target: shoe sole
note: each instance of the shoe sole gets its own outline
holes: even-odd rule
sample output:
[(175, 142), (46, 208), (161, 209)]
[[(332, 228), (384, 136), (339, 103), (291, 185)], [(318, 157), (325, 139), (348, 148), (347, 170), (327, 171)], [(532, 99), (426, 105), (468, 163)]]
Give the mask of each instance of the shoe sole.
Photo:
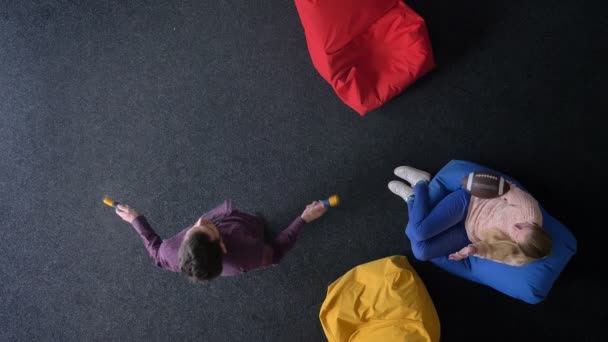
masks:
[[(413, 189), (409, 186), (402, 182), (398, 181), (392, 181), (388, 183), (388, 187), (390, 191), (394, 194), (405, 199), (405, 198), (409, 198), (410, 196), (414, 194), (414, 193)], [(407, 188), (409, 188), (413, 190), (404, 198), (404, 196), (400, 194), (395, 192), (390, 188), (390, 184), (393, 184), (391, 183), (396, 183), (404, 186)]]
[[(407, 168), (415, 170), (426, 175), (426, 179), (424, 179), (428, 182), (430, 181), (431, 177), (430, 173), (417, 169), (410, 167), (405, 166), (401, 166), (394, 169), (394, 174), (398, 177), (407, 181), (408, 180), (404, 177), (400, 176), (397, 172), (398, 169), (403, 168)], [(413, 183), (412, 185), (414, 185)]]

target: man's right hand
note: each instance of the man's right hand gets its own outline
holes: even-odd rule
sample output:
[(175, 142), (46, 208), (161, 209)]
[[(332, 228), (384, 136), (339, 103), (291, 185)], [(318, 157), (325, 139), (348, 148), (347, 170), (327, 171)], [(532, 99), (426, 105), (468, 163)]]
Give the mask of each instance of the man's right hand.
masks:
[(134, 209), (128, 206), (128, 205), (119, 204), (117, 205), (116, 214), (119, 216), (125, 221), (131, 224), (139, 215), (137, 211)]

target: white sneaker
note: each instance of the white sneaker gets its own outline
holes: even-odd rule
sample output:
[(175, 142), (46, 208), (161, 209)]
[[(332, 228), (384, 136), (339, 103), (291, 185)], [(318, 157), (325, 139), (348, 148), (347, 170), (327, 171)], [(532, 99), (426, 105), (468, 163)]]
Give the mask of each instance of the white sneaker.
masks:
[(414, 192), (413, 188), (399, 181), (392, 181), (388, 183), (388, 188), (395, 194), (399, 196), (407, 202), (414, 194)]
[(428, 183), (430, 180), (430, 173), (420, 170), (414, 168), (409, 166), (400, 166), (395, 169), (394, 172), (395, 175), (409, 182), (413, 188), (419, 181), (424, 181)]

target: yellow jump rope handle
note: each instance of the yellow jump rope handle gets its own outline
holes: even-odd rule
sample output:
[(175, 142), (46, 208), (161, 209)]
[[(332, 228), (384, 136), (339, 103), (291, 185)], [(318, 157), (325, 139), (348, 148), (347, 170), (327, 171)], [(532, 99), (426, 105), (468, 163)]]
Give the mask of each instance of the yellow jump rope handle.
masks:
[(117, 208), (117, 205), (121, 203), (117, 202), (116, 202), (111, 199), (107, 196), (103, 198), (103, 203), (108, 206), (112, 207)]
[(334, 194), (335, 195), (330, 196), (328, 199), (322, 200), (323, 205), (327, 208), (331, 207), (335, 207), (339, 205), (340, 201), (340, 200), (339, 196)]

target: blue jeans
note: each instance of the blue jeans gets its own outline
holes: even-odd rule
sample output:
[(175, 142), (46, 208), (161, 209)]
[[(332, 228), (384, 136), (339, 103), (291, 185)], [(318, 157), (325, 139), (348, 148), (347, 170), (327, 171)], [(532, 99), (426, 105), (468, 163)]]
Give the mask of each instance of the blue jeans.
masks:
[(457, 251), (470, 244), (464, 225), (464, 221), (467, 215), (470, 198), (470, 193), (463, 189), (451, 193), (439, 202), (434, 208), (430, 208), (428, 186), (427, 182), (418, 182), (414, 188), (414, 197), (407, 200), (409, 220), (406, 230), (406, 234), (411, 241), (412, 251), (416, 259), (424, 261), (439, 257), (446, 256)]

